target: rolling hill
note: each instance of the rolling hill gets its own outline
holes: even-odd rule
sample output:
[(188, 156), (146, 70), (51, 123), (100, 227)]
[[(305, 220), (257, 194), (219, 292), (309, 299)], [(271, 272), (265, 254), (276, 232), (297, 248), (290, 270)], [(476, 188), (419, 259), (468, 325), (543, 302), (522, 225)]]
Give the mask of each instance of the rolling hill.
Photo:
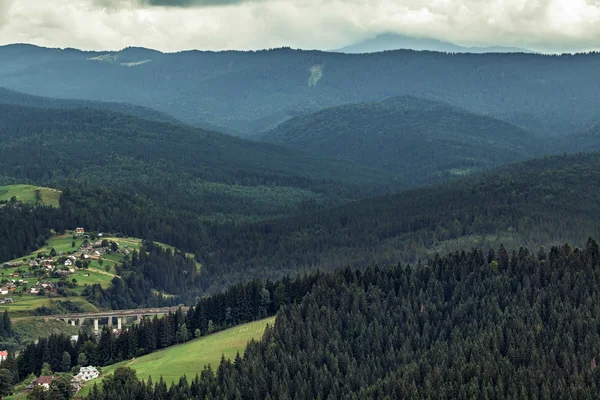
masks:
[(31, 95), (0, 87), (0, 104), (7, 104), (24, 106), (29, 107), (59, 109), (77, 109), (86, 108), (109, 111), (118, 112), (129, 115), (150, 120), (175, 124), (182, 123), (170, 115), (149, 108), (131, 104), (81, 100), (50, 98)]
[(537, 138), (529, 132), (505, 122), (486, 116), (481, 116), (438, 102), (406, 96), (388, 99), (383, 102), (346, 105), (328, 109), (312, 114), (293, 118), (262, 136), (261, 140), (294, 148), (329, 157), (338, 157), (402, 175), (417, 185), (442, 181), (454, 176), (466, 175), (492, 167), (532, 157), (538, 151)]
[(549, 157), (514, 164), (480, 175), (429, 188), (358, 201), (344, 206), (295, 217), (258, 222), (229, 232), (225, 230), (216, 234), (211, 246), (200, 254), (206, 271), (219, 279), (232, 279), (226, 276), (251, 277), (264, 273), (268, 267), (271, 278), (312, 268), (327, 269), (349, 265), (359, 266), (395, 264), (400, 261), (413, 263), (438, 253), (480, 247), (497, 247), (503, 244), (509, 249), (525, 245), (534, 250), (542, 245), (570, 242), (579, 246), (589, 238), (600, 236), (600, 210), (597, 199), (600, 195), (600, 186), (591, 183), (600, 181), (600, 153), (596, 153)]
[(343, 104), (378, 101), (393, 96), (410, 95), (442, 101), (477, 113), (498, 117), (548, 136), (566, 134), (584, 127), (596, 118), (600, 83), (597, 72), (600, 64), (600, 55), (594, 54), (552, 56), (535, 54), (452, 54), (403, 50), (369, 54), (347, 54), (328, 52), (293, 50), (286, 48), (252, 52), (229, 51), (217, 52), (188, 51), (168, 54), (146, 49), (130, 48), (115, 52), (90, 52), (71, 49), (50, 49), (24, 45), (0, 46), (0, 86), (42, 96), (131, 103), (146, 106), (167, 113), (188, 124), (211, 124), (246, 135), (267, 130), (291, 117)]
[(441, 40), (409, 36), (391, 33), (385, 33), (342, 48), (334, 51), (353, 54), (378, 52), (403, 49), (407, 49), (421, 51), (433, 51), (453, 53), (532, 53), (532, 51), (527, 49), (497, 46), (487, 47), (465, 47)]
[(144, 194), (168, 207), (181, 210), (185, 209), (203, 214), (222, 213), (248, 216), (285, 214), (308, 202), (317, 204), (336, 203), (397, 189), (404, 185), (392, 175), (345, 161), (332, 160), (277, 146), (253, 142), (188, 126), (167, 124), (108, 111), (88, 109), (46, 109), (0, 104), (0, 174), (22, 182), (31, 182), (53, 187), (61, 187), (68, 184), (103, 185)]

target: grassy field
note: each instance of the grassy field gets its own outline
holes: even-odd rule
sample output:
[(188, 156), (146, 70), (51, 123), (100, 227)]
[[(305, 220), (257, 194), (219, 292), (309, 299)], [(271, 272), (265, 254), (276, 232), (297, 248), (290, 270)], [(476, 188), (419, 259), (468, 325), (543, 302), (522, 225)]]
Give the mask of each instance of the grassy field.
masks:
[[(208, 336), (193, 340), (184, 344), (175, 346), (132, 360), (125, 361), (102, 368), (102, 376), (110, 375), (119, 367), (127, 366), (136, 370), (138, 377), (145, 380), (150, 376), (155, 383), (162, 377), (168, 384), (178, 381), (181, 376), (186, 375), (190, 379), (201, 372), (205, 365), (210, 364), (213, 369), (217, 367), (222, 355), (232, 360), (238, 351), (242, 354), (248, 342), (252, 339), (260, 340), (263, 334), (267, 324), (274, 324), (275, 317), (266, 319), (242, 325)], [(87, 384), (78, 394), (79, 399), (87, 394), (94, 383), (101, 383), (102, 377)]]
[(67, 335), (77, 335), (79, 331), (79, 327), (69, 325), (63, 321), (53, 319), (45, 320), (37, 318), (29, 318), (27, 319), (21, 319), (13, 320), (13, 328), (19, 337), (23, 342), (36, 340), (41, 336), (48, 336), (52, 334), (56, 334), (63, 333)]
[(48, 306), (51, 301), (70, 301), (76, 304), (86, 312), (93, 312), (98, 311), (97, 307), (88, 302), (85, 297), (57, 297), (51, 298), (32, 295), (25, 295), (21, 296), (13, 296), (14, 303), (0, 304), (0, 313), (3, 313), (7, 309), (11, 318), (15, 318), (28, 317), (32, 316), (33, 310), (42, 306)]
[(6, 200), (7, 201), (14, 196), (19, 200), (28, 203), (35, 204), (35, 191), (39, 189), (42, 196), (42, 203), (45, 205), (49, 205), (55, 207), (59, 207), (59, 199), (62, 192), (56, 189), (20, 184), (18, 185), (0, 186), (0, 201)]
[[(37, 251), (36, 253), (41, 252), (49, 253), (52, 248), (54, 248), (56, 252), (60, 252), (69, 253), (75, 251), (80, 247), (84, 240), (83, 238), (79, 238), (73, 239), (73, 235), (57, 235), (52, 237), (48, 240), (46, 245)], [(71, 245), (75, 241), (75, 246)]]

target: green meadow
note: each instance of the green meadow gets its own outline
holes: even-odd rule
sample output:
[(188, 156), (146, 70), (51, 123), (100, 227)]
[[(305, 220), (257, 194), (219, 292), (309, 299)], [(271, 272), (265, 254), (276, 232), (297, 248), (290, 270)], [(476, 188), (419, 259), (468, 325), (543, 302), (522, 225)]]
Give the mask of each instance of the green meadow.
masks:
[(13, 196), (25, 203), (35, 204), (36, 200), (35, 193), (36, 190), (40, 190), (42, 198), (41, 199), (42, 204), (57, 207), (59, 206), (59, 200), (61, 193), (59, 190), (31, 185), (18, 184), (16, 185), (0, 186), (0, 201), (9, 201)]
[(5, 297), (10, 297), (15, 301), (12, 303), (0, 304), (0, 313), (3, 313), (7, 309), (11, 318), (28, 317), (33, 315), (33, 311), (37, 308), (50, 305), (52, 301), (69, 301), (74, 303), (86, 312), (93, 312), (98, 311), (97, 307), (88, 302), (86, 298), (78, 296), (68, 297), (54, 297), (54, 298), (32, 295), (13, 296), (9, 295)]
[[(275, 317), (265, 319), (241, 325), (210, 335), (140, 357), (125, 361), (102, 368), (102, 376), (110, 375), (119, 367), (130, 367), (136, 371), (139, 378), (146, 380), (150, 376), (155, 383), (162, 377), (169, 385), (173, 382), (177, 382), (181, 376), (185, 375), (190, 379), (201, 372), (205, 365), (210, 365), (214, 370), (219, 365), (222, 355), (229, 359), (233, 359), (238, 352), (242, 355), (248, 343), (251, 339), (261, 340), (267, 324), (273, 325)], [(86, 396), (94, 383), (100, 384), (102, 377), (90, 382), (79, 392), (78, 397)]]

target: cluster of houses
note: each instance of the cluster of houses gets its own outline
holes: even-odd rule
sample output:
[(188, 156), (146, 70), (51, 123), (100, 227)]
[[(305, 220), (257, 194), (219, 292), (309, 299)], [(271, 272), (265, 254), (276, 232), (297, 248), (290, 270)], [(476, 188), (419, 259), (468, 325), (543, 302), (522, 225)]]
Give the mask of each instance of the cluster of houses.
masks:
[[(24, 293), (29, 293), (35, 295), (39, 294), (43, 290), (47, 293), (51, 293), (56, 291), (57, 286), (55, 283), (48, 281), (38, 281), (33, 285), (29, 287), (29, 280), (18, 279), (20, 280), (11, 279), (9, 282), (0, 287), (0, 296), (4, 296), (12, 293), (16, 291), (18, 287), (22, 287)], [(0, 304), (4, 304), (12, 302), (12, 298), (0, 298)]]
[[(100, 374), (97, 368), (92, 366), (88, 366), (86, 367), (81, 367), (79, 373), (72, 378), (71, 383), (72, 388), (74, 393), (77, 393), (81, 388), (83, 384), (91, 380), (98, 378)], [(49, 389), (53, 381), (59, 379), (59, 376), (51, 375), (47, 375), (45, 376), (41, 376), (34, 380), (25, 388), (26, 392), (31, 392), (35, 387), (40, 386), (47, 390)]]
[[(20, 288), (20, 292), (36, 295), (42, 293), (50, 294), (55, 293), (59, 289), (55, 283), (51, 282), (48, 278), (56, 278), (65, 277), (76, 272), (76, 266), (79, 260), (97, 260), (103, 255), (110, 252), (118, 252), (128, 255), (127, 245), (121, 250), (118, 243), (99, 240), (92, 242), (86, 239), (79, 248), (70, 254), (59, 252), (53, 257), (43, 256), (26, 261), (4, 264), (4, 268), (24, 268), (6, 276), (2, 276), (3, 283), (0, 287), (0, 302), (6, 302), (3, 297), (15, 292)], [(78, 237), (86, 236), (84, 228), (77, 228), (72, 232)], [(30, 284), (31, 279), (35, 279), (36, 283)]]

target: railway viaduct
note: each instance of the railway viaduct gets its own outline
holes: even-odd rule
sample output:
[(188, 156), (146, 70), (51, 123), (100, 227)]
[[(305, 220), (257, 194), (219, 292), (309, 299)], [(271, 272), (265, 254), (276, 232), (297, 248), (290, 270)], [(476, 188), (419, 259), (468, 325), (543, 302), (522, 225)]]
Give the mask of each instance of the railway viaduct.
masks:
[[(79, 313), (59, 315), (52, 315), (43, 317), (45, 320), (54, 319), (62, 320), (68, 324), (82, 326), (86, 319), (93, 319), (94, 323), (94, 331), (99, 331), (99, 319), (107, 318), (109, 327), (113, 327), (113, 318), (117, 318), (117, 328), (121, 330), (123, 319), (129, 317), (136, 317), (138, 323), (145, 317), (160, 315), (176, 312), (180, 307), (164, 307), (166, 308), (152, 308), (140, 309), (118, 310), (114, 310), (90, 313)], [(190, 308), (188, 307), (181, 307), (181, 309), (185, 312)]]

